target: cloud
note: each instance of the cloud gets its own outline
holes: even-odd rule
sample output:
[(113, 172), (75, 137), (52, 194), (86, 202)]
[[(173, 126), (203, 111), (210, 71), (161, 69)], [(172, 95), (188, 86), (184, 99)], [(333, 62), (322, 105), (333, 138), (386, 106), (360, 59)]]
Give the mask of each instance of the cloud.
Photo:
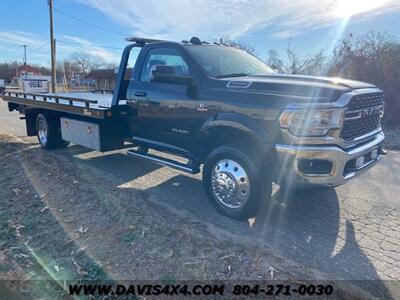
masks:
[[(1, 61), (5, 61), (22, 60), (23, 52), (20, 45), (28, 45), (27, 49), (28, 63), (49, 64), (50, 60), (50, 49), (48, 37), (41, 36), (30, 32), (15, 31), (2, 29), (0, 27), (0, 50), (2, 54), (0, 58)], [(58, 61), (66, 58), (74, 52), (82, 52), (101, 57), (105, 62), (110, 63), (118, 62), (120, 58), (120, 51), (111, 51), (103, 47), (97, 45), (88, 40), (76, 36), (66, 35), (61, 35), (57, 37), (56, 56)]]
[(66, 35), (61, 35), (61, 37), (64, 49), (70, 52), (83, 52), (100, 57), (107, 62), (117, 62), (120, 58), (120, 53), (116, 53), (112, 51), (106, 49), (100, 46), (98, 46), (90, 41), (76, 36)]
[[(133, 35), (148, 37), (178, 39), (187, 39), (194, 35), (199, 36), (204, 39), (213, 39), (225, 36), (235, 39), (260, 29), (268, 29), (272, 36), (276, 38), (286, 38), (291, 35), (298, 35), (306, 31), (328, 26), (353, 14), (362, 14), (365, 18), (370, 13), (380, 13), (386, 10), (398, 8), (398, 0), (282, 0), (228, 0), (222, 1), (218, 0), (166, 1), (157, 0), (140, 1), (122, 0), (114, 1), (92, 0), (75, 0), (97, 9), (117, 23), (131, 29)], [(352, 4), (353, 11), (346, 11), (345, 17), (340, 11)], [(366, 6), (366, 2), (374, 2), (372, 6)]]
[[(22, 45), (27, 45), (27, 51), (28, 53), (34, 49), (41, 48), (42, 52), (45, 47), (47, 41), (45, 39), (38, 35), (26, 32), (12, 30), (8, 30), (0, 28), (0, 49), (1, 53), (0, 60), (3, 61), (23, 61), (23, 52)], [(38, 58), (40, 57), (41, 60), (45, 61), (43, 56), (41, 57), (39, 56), (43, 55), (37, 51), (33, 60), (36, 64)]]
[(10, 47), (10, 45), (15, 46), (27, 45), (29, 47), (37, 47), (45, 43), (44, 39), (43, 39), (39, 36), (38, 35), (26, 32), (17, 31), (9, 30), (0, 30), (0, 37), (1, 45), (6, 45), (3, 43), (7, 43)]
[[(264, 30), (262, 34), (268, 34), (268, 38), (285, 39), (303, 34), (319, 28), (335, 25), (351, 17), (351, 22), (362, 22), (367, 19), (390, 10), (399, 10), (398, 0), (223, 0), (172, 0), (168, 1), (160, 0), (135, 1), (131, 0), (74, 0), (78, 2), (96, 9), (117, 23), (128, 28), (133, 36), (139, 36), (175, 40), (188, 39), (192, 36), (198, 36), (206, 40), (213, 40), (223, 36), (233, 39), (259, 34), (258, 30)], [(28, 61), (44, 62), (48, 65), (49, 59), (49, 45), (44, 47), (30, 54), (31, 51), (48, 43), (48, 36), (0, 28), (0, 50), (2, 54), (0, 60), (21, 59), (23, 52), (20, 46), (24, 44), (28, 45)], [(57, 35), (57, 59), (61, 60), (68, 57), (72, 52), (83, 52), (100, 56), (108, 62), (118, 62), (122, 51), (108, 47), (103, 47), (81, 37), (69, 35)]]

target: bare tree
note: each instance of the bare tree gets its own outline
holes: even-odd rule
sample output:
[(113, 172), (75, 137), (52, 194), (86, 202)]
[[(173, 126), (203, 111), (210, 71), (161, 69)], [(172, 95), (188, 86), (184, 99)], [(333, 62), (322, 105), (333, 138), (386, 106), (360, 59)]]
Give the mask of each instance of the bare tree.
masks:
[(295, 74), (318, 75), (326, 75), (328, 68), (327, 63), (327, 58), (324, 54), (322, 49), (316, 54), (307, 56), (303, 58), (299, 57), (291, 48), (291, 40), (289, 40), (287, 51), (288, 63), (284, 70), (288, 73)]
[(81, 71), (80, 67), (74, 61), (66, 59), (65, 60), (57, 64), (57, 74), (62, 77), (63, 86), (68, 87), (71, 80), (74, 76), (75, 73), (80, 73)]
[(0, 77), (1, 79), (5, 79), (6, 82), (11, 82), (11, 81), (16, 75), (17, 74), (17, 70), (20, 66), (15, 60), (14, 62), (6, 63), (0, 63)]
[(267, 61), (268, 65), (278, 72), (281, 73), (283, 72), (284, 68), (284, 64), (282, 60), (280, 59), (279, 58), (277, 50), (271, 49), (268, 51), (269, 57)]
[(373, 83), (385, 91), (385, 113), (384, 124), (387, 126), (400, 126), (400, 95), (398, 91), (400, 84), (400, 44), (399, 40), (385, 32), (372, 32), (360, 37), (355, 37), (351, 34), (347, 35), (337, 46), (334, 51), (334, 55), (330, 64), (330, 75), (344, 77)]
[(73, 53), (70, 57), (70, 59), (77, 67), (82, 74), (85, 80), (87, 74), (92, 70), (100, 68), (100, 67), (105, 65), (105, 64), (104, 60), (100, 57), (95, 55), (91, 55), (87, 53), (81, 52), (76, 52), (78, 53)]

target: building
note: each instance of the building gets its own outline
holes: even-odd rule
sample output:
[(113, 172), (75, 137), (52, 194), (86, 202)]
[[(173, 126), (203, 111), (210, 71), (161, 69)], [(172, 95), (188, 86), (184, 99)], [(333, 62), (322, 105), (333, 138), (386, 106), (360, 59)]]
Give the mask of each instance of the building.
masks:
[(23, 65), (17, 68), (17, 76), (24, 75), (24, 74), (35, 75), (40, 75), (40, 71), (39, 69), (26, 64), (27, 65)]
[(28, 79), (28, 77), (40, 75), (40, 73), (38, 69), (33, 67), (29, 65), (23, 65), (19, 67), (18, 67), (16, 71), (16, 75), (14, 79), (14, 81), (16, 81), (17, 86), (22, 87), (24, 79)]
[(22, 87), (25, 92), (37, 93), (41, 93), (48, 92), (49, 90), (51, 80), (51, 76), (47, 75), (42, 75), (40, 69), (33, 67), (29, 65), (23, 65), (16, 70), (16, 76), (14, 77), (12, 85), (15, 86)]
[(87, 79), (91, 79), (95, 80), (95, 89), (98, 90), (114, 90), (115, 87), (116, 73), (115, 69), (100, 69), (96, 70), (93, 70), (87, 75)]
[[(115, 86), (116, 78), (118, 71), (117, 67), (116, 69), (103, 69), (93, 70), (87, 75), (87, 79), (91, 79), (95, 80), (95, 89), (98, 90), (114, 90)], [(127, 70), (125, 75), (125, 79), (129, 81), (130, 75), (131, 77), (132, 68), (127, 68)]]

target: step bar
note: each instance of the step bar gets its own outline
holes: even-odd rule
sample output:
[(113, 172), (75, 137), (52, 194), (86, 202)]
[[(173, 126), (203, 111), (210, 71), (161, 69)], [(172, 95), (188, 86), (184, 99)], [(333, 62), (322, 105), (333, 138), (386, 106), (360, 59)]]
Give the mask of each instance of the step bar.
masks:
[(130, 156), (142, 158), (149, 160), (155, 163), (173, 168), (182, 171), (193, 174), (196, 174), (200, 172), (200, 168), (199, 167), (193, 160), (189, 160), (187, 164), (182, 163), (177, 161), (147, 153), (139, 152), (136, 150), (130, 150), (126, 152)]

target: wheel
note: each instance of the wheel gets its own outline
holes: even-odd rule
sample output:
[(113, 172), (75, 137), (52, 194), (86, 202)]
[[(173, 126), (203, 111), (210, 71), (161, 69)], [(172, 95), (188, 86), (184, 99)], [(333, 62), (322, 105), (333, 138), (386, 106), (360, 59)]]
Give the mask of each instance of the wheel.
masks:
[(240, 220), (244, 220), (255, 216), (262, 200), (270, 200), (272, 189), (272, 181), (271, 176), (262, 176), (264, 173), (264, 163), (257, 163), (253, 156), (241, 146), (237, 145), (228, 145), (219, 147), (210, 153), (206, 160), (203, 171), (203, 182), (208, 198), (213, 206), (222, 214), (231, 218)]
[(66, 147), (69, 145), (69, 142), (62, 140), (60, 126), (59, 122), (59, 118), (50, 117), (43, 114), (38, 114), (36, 120), (36, 124), (37, 134), (38, 140), (42, 148), (47, 149), (52, 149)]

